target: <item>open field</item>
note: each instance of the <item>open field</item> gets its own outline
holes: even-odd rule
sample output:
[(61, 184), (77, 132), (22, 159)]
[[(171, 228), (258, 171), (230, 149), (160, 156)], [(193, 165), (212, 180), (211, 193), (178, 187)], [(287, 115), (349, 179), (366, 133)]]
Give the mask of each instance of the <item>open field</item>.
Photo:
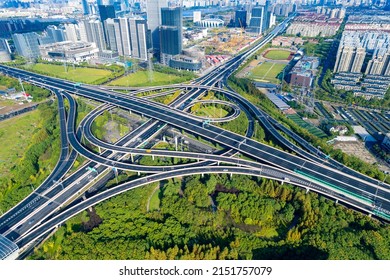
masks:
[(221, 118), (225, 117), (230, 113), (227, 111), (223, 108), (216, 108), (215, 106), (211, 105), (207, 105), (201, 107), (193, 113), (197, 116), (212, 118)]
[(48, 75), (50, 75), (61, 78), (77, 82), (86, 83), (92, 83), (102, 78), (105, 78), (111, 75), (110, 71), (102, 69), (86, 68), (78, 67), (72, 68), (74, 67), (68, 65), (66, 73), (63, 65), (46, 64), (42, 63), (38, 63), (27, 67), (30, 70), (39, 72)]
[(275, 83), (279, 83), (279, 79), (277, 77), (283, 70), (284, 69), (286, 65), (285, 64), (281, 64), (269, 62), (265, 62), (253, 68), (249, 73), (248, 77), (254, 80)]
[(297, 124), (303, 128), (307, 129), (310, 133), (320, 138), (326, 138), (327, 136), (323, 131), (316, 127), (308, 123), (303, 120), (296, 114), (292, 115), (288, 115), (287, 117), (294, 121)]
[(39, 117), (40, 113), (37, 109), (33, 111), (1, 122), (0, 123), (0, 141), (2, 144), (3, 149), (0, 149), (0, 176), (6, 175), (11, 168), (18, 163), (19, 157), (23, 156), (26, 149), (30, 144), (30, 140), (34, 132), (36, 126), (39, 122)]
[(273, 60), (287, 60), (290, 56), (291, 52), (286, 50), (268, 50), (264, 55), (265, 58)]
[(153, 86), (178, 83), (189, 81), (186, 77), (182, 77), (170, 74), (163, 73), (154, 71), (152, 75), (152, 79), (153, 80), (149, 81), (149, 76), (147, 71), (137, 71), (139, 72), (129, 74), (129, 75), (120, 78), (113, 81), (108, 84), (110, 86), (140, 87), (143, 86)]

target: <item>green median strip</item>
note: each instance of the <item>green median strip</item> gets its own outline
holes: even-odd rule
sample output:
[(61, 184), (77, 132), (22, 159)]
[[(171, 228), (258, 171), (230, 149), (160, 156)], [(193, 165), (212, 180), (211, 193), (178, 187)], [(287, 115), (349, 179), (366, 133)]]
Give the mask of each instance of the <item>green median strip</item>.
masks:
[(367, 198), (360, 195), (358, 195), (352, 192), (339, 187), (325, 181), (317, 178), (311, 175), (305, 173), (296, 169), (295, 168), (294, 172), (309, 178), (326, 185), (330, 187), (338, 190), (352, 196), (357, 197), (357, 198), (370, 203), (371, 204), (375, 203), (371, 200)]
[(390, 215), (387, 214), (377, 210), (374, 210), (373, 213), (378, 216), (384, 218), (388, 220), (390, 220)]

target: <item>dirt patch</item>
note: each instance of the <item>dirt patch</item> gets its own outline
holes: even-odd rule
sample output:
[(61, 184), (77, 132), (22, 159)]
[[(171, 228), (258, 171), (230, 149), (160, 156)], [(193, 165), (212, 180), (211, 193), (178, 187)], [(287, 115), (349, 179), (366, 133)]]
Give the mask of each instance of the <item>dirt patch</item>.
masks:
[(334, 148), (339, 149), (341, 149), (344, 153), (348, 154), (353, 155), (370, 164), (372, 164), (376, 162), (376, 160), (374, 156), (366, 149), (363, 143), (359, 142), (337, 142), (334, 144)]
[(104, 126), (104, 128), (106, 132), (104, 138), (105, 141), (112, 143), (116, 142), (119, 138), (120, 139), (119, 125), (114, 121), (108, 121)]

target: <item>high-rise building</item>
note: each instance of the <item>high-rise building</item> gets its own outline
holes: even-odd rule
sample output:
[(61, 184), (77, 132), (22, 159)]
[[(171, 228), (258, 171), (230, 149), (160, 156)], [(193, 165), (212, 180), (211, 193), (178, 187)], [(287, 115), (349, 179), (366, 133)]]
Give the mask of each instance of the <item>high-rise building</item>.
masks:
[(103, 22), (107, 19), (110, 18), (114, 18), (116, 17), (115, 10), (113, 5), (98, 5), (99, 14), (101, 22)]
[(379, 48), (374, 51), (372, 59), (369, 61), (366, 70), (365, 74), (370, 75), (368, 74), (375, 75), (387, 75), (387, 70), (389, 66), (390, 58), (390, 49), (386, 48)]
[(82, 4), (83, 12), (84, 15), (89, 15), (90, 13), (89, 8), (89, 4), (87, 0), (82, 0)]
[(129, 18), (129, 23), (131, 43), (131, 50), (132, 56), (133, 58), (137, 58), (143, 60), (147, 60), (148, 58), (147, 34), (147, 25), (146, 20), (142, 19), (144, 18), (134, 17), (136, 18)]
[(161, 8), (161, 20), (162, 24), (160, 28), (160, 45), (161, 63), (168, 65), (170, 60), (173, 56), (181, 53), (182, 49), (182, 22), (183, 16), (181, 7), (176, 7), (172, 8)]
[(159, 26), (161, 25), (161, 8), (169, 7), (168, 6), (168, 0), (147, 0), (147, 12), (148, 28), (149, 28), (151, 32), (152, 42), (152, 46), (154, 50), (159, 50), (160, 46)]
[(335, 67), (335, 72), (348, 72), (350, 71), (353, 60), (354, 54), (354, 47), (352, 46), (343, 46), (340, 50), (340, 47), (337, 54), (337, 57)]
[(114, 20), (115, 38), (117, 49), (117, 51), (119, 55), (123, 56), (123, 50), (121, 34), (120, 24), (120, 20), (117, 18), (115, 19)]
[(129, 26), (128, 22), (128, 18), (117, 18), (119, 19), (114, 19), (115, 23), (115, 30), (117, 45), (119, 55), (123, 56), (127, 56), (130, 57), (131, 55), (131, 42)]
[(110, 50), (114, 51), (118, 51), (117, 46), (117, 40), (115, 30), (115, 23), (114, 19), (108, 18), (104, 23), (105, 27), (106, 25), (107, 42), (107, 46)]
[(84, 42), (93, 42), (93, 39), (91, 27), (88, 19), (83, 19), (85, 20), (82, 20), (78, 23), (79, 27), (80, 36), (80, 40)]
[(245, 10), (236, 10), (235, 15), (235, 27), (240, 28), (246, 28), (247, 26), (247, 11)]
[(109, 44), (108, 40), (107, 29), (106, 31), (105, 21), (110, 18), (112, 19), (116, 17), (115, 10), (113, 5), (98, 5), (98, 8), (100, 17), (100, 21), (101, 21), (103, 25), (104, 39), (107, 46)]
[(96, 20), (83, 20), (79, 23), (80, 31), (80, 37), (81, 41), (88, 42), (94, 42), (99, 49), (100, 50), (105, 50), (106, 48), (106, 44), (104, 38), (104, 34), (103, 27), (102, 23), (98, 20), (94, 19)]
[(354, 54), (353, 61), (350, 72), (355, 73), (360, 73), (363, 65), (366, 54), (365, 48), (361, 47), (359, 47), (355, 49)]
[(104, 34), (103, 25), (100, 21), (96, 20), (91, 20), (89, 23), (91, 28), (92, 34), (92, 42), (94, 42), (99, 49), (100, 50), (105, 50), (106, 48), (106, 46)]
[(271, 13), (269, 12), (270, 6), (270, 1), (268, 0), (266, 0), (263, 13), (263, 21), (262, 32), (270, 28), (270, 15)]
[(51, 25), (46, 28), (46, 31), (48, 35), (52, 40), (52, 42), (60, 42), (65, 41), (65, 34), (64, 30), (57, 27), (58, 26)]
[(39, 47), (38, 34), (34, 32), (30, 32), (30, 33), (17, 34), (17, 33), (12, 35), (12, 37), (17, 53), (22, 56), (31, 59), (37, 58), (40, 56)]
[(7, 39), (1, 39), (0, 37), (0, 62), (10, 62), (11, 60), (11, 52)]
[(368, 61), (365, 73), (368, 75), (386, 75), (390, 58), (390, 35), (384, 32), (360, 31), (344, 31), (340, 43), (337, 53), (335, 66), (334, 69), (335, 72), (345, 72), (360, 73), (363, 67), (364, 62), (367, 53), (372, 53), (372, 58)]
[(250, 22), (248, 28), (248, 32), (257, 34), (261, 34), (264, 29), (263, 24), (264, 24), (264, 20), (265, 10), (263, 6), (256, 6), (252, 8)]
[(78, 31), (78, 26), (75, 24), (65, 24), (64, 29), (65, 27), (65, 34), (66, 40), (74, 42), (80, 41), (77, 39), (79, 38)]

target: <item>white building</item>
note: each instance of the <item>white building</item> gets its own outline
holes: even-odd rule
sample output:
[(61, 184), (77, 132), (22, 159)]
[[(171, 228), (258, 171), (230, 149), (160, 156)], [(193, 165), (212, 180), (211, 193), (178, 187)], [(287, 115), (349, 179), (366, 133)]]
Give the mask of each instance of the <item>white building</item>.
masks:
[(193, 22), (196, 23), (200, 23), (201, 21), (201, 11), (194, 11), (193, 14)]
[(85, 42), (79, 42), (75, 43), (70, 41), (64, 41), (51, 44), (43, 45), (39, 46), (40, 53), (43, 60), (50, 61), (60, 62), (73, 63), (77, 64), (81, 62), (86, 62), (93, 58), (96, 58), (99, 51), (95, 43)]
[(212, 28), (223, 27), (224, 25), (224, 21), (220, 19), (213, 18), (211, 19), (207, 19), (201, 20), (200, 25), (203, 27), (208, 28)]

